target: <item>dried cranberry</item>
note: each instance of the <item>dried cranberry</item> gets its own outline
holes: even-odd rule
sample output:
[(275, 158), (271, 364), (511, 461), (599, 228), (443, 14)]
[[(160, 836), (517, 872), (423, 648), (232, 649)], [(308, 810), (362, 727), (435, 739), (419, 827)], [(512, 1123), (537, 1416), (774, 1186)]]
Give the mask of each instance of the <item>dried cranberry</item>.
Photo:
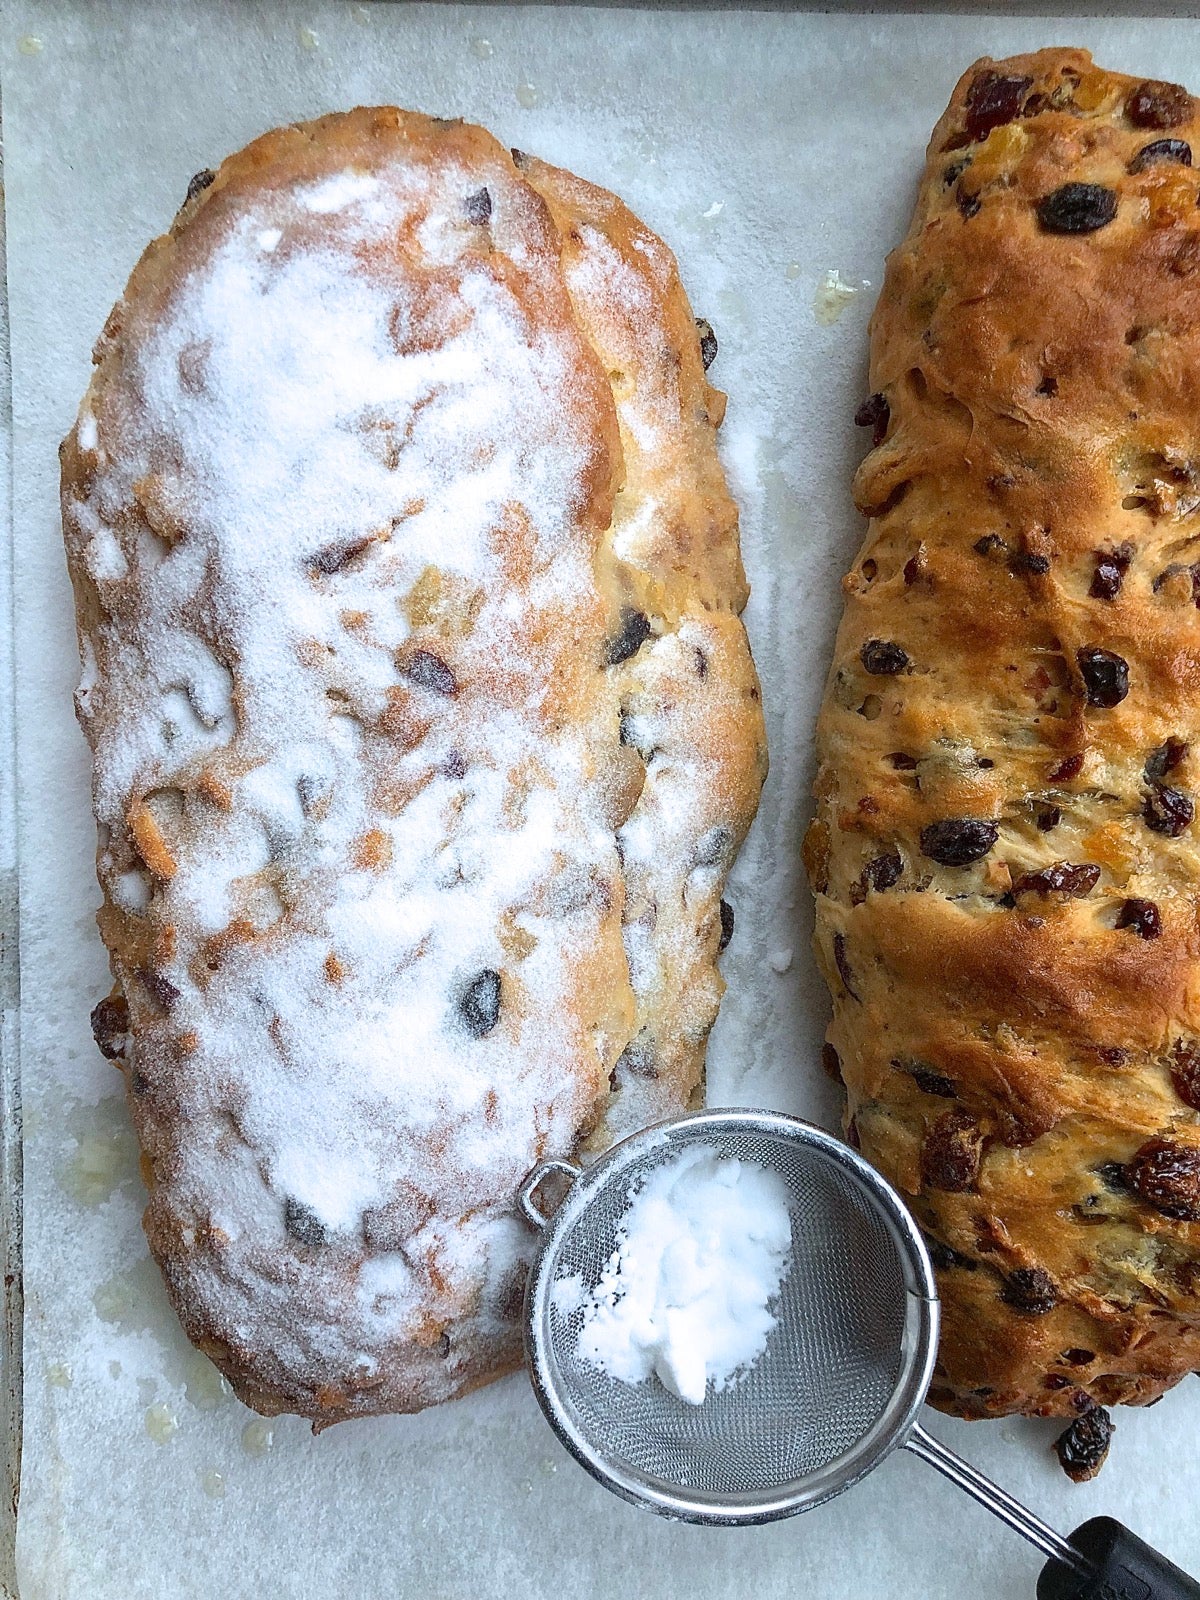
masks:
[(1076, 651), (1077, 662), (1084, 681), (1087, 704), (1094, 707), (1111, 708), (1120, 703), (1129, 693), (1129, 674), (1127, 662), (1119, 655), (1103, 649), (1086, 647)]
[(1167, 82), (1146, 79), (1133, 90), (1125, 103), (1125, 115), (1136, 127), (1150, 129), (1166, 129), (1178, 126), (1190, 120), (1193, 114), (1193, 99), (1183, 87)]
[(645, 614), (638, 610), (627, 607), (622, 610), (619, 631), (609, 642), (606, 653), (607, 665), (617, 665), (633, 657), (651, 635), (651, 626)]
[(1114, 600), (1120, 592), (1124, 577), (1132, 560), (1133, 550), (1131, 545), (1125, 544), (1111, 551), (1095, 551), (1096, 566), (1089, 592), (1089, 597), (1108, 601)]
[(1052, 831), (1060, 823), (1062, 815), (1061, 808), (1051, 805), (1042, 805), (1037, 807), (1036, 816), (1036, 825), (1039, 831), (1045, 832)]
[(837, 1051), (831, 1043), (825, 1042), (822, 1047), (822, 1066), (827, 1076), (841, 1085), (843, 1081), (841, 1061)]
[[(953, 1080), (927, 1067), (915, 1063), (910, 1065), (906, 1069), (921, 1092), (942, 1098), (956, 1098), (957, 1087)], [(901, 1063), (893, 1062), (894, 1067)]]
[(1014, 893), (1035, 893), (1039, 894), (1062, 893), (1072, 897), (1083, 897), (1090, 893), (1099, 881), (1101, 870), (1098, 865), (1088, 863), (1080, 864), (1059, 862), (1040, 870), (1025, 874), (1015, 880), (1012, 887)]
[(734, 909), (728, 901), (721, 899), (719, 909), (721, 930), (718, 945), (718, 953), (723, 952), (728, 946), (732, 938), (735, 926), (735, 916)]
[(984, 140), (994, 128), (1011, 122), (1020, 116), (1023, 100), (1033, 81), (1029, 76), (1007, 76), (991, 70), (984, 70), (975, 76), (967, 93), (965, 107), (964, 130), (972, 141)]
[(859, 405), (854, 416), (856, 426), (872, 428), (872, 446), (879, 446), (886, 436), (890, 420), (890, 408), (886, 396), (881, 392), (875, 392)]
[(1171, 735), (1161, 746), (1155, 748), (1147, 758), (1144, 769), (1144, 775), (1147, 782), (1157, 783), (1178, 767), (1189, 754), (1189, 744), (1183, 740)]
[(1128, 164), (1128, 171), (1132, 174), (1140, 173), (1150, 166), (1159, 163), (1171, 163), (1189, 167), (1192, 165), (1192, 150), (1187, 142), (1176, 139), (1165, 139), (1152, 142), (1141, 148)]
[(1116, 927), (1121, 929), (1128, 928), (1145, 940), (1157, 939), (1162, 933), (1161, 914), (1156, 903), (1147, 899), (1129, 898), (1124, 901), (1117, 918)]
[(869, 674), (885, 676), (900, 674), (910, 665), (910, 658), (903, 648), (894, 642), (877, 639), (871, 639), (861, 647), (860, 658), (865, 669)]
[(869, 890), (882, 892), (893, 886), (902, 875), (903, 863), (898, 853), (889, 852), (873, 859), (864, 866), (860, 882), (864, 893)]
[(1060, 187), (1044, 197), (1037, 205), (1037, 220), (1043, 231), (1055, 234), (1078, 234), (1096, 231), (1111, 223), (1116, 215), (1118, 198), (1116, 192), (1100, 185), (1084, 183), (1069, 183)]
[(848, 994), (857, 1001), (861, 1000), (853, 986), (853, 977), (846, 954), (846, 944), (844, 936), (839, 933), (834, 936), (833, 943), (833, 950), (836, 968)]
[(1064, 1472), (1076, 1483), (1088, 1481), (1097, 1475), (1105, 1461), (1115, 1428), (1108, 1410), (1097, 1406), (1086, 1411), (1072, 1422), (1056, 1441), (1055, 1449)]
[(982, 1133), (974, 1116), (963, 1109), (946, 1111), (933, 1124), (926, 1135), (922, 1146), (920, 1160), (922, 1181), (925, 1187), (951, 1193), (965, 1193), (974, 1186), (979, 1172), (982, 1156)]
[(711, 367), (718, 353), (718, 341), (710, 323), (705, 319), (696, 317), (695, 321), (703, 365), (705, 372)]
[(1082, 753), (1076, 753), (1066, 758), (1050, 771), (1048, 775), (1050, 782), (1065, 782), (1073, 780), (1082, 770), (1084, 762), (1084, 757)]
[(1016, 1309), (1035, 1315), (1044, 1315), (1053, 1310), (1058, 1301), (1057, 1288), (1052, 1278), (1042, 1268), (1018, 1268), (1006, 1277), (1000, 1294), (1005, 1303)]
[(460, 997), (458, 1004), (459, 1014), (468, 1032), (475, 1038), (481, 1038), (490, 1033), (499, 1019), (501, 999), (501, 978), (499, 973), (492, 969), (483, 969), (471, 982)]
[(439, 656), (425, 649), (417, 649), (400, 664), (403, 675), (414, 684), (443, 696), (453, 696), (457, 694), (459, 685), (454, 672)]
[(1170, 837), (1178, 837), (1189, 827), (1195, 817), (1194, 804), (1190, 797), (1176, 788), (1161, 785), (1155, 787), (1147, 797), (1143, 807), (1143, 819), (1152, 831)]
[(196, 196), (212, 184), (216, 175), (215, 171), (208, 169), (203, 169), (195, 174), (190, 180), (187, 186), (185, 203), (192, 201)]
[(464, 203), (467, 220), (472, 224), (480, 226), (487, 224), (492, 216), (492, 200), (489, 189), (485, 186), (467, 196)]
[(946, 819), (926, 825), (920, 832), (920, 843), (922, 851), (927, 857), (944, 866), (956, 867), (968, 865), (981, 859), (989, 853), (997, 841), (999, 832), (998, 823), (986, 819), (967, 818), (963, 819)]
[(1173, 1058), (1170, 1070), (1173, 1087), (1180, 1100), (1193, 1109), (1200, 1110), (1200, 1041), (1177, 1039), (1173, 1047)]
[(90, 1021), (95, 1041), (102, 1055), (109, 1060), (123, 1059), (129, 1030), (129, 1013), (127, 1001), (123, 995), (115, 994), (104, 998), (91, 1010)]
[(285, 1199), (284, 1214), (285, 1230), (300, 1244), (310, 1248), (324, 1246), (328, 1241), (328, 1231), (313, 1209), (292, 1197)]
[(1126, 1168), (1126, 1176), (1129, 1187), (1162, 1215), (1187, 1222), (1200, 1222), (1200, 1147), (1178, 1144), (1162, 1138), (1150, 1141), (1141, 1147)]

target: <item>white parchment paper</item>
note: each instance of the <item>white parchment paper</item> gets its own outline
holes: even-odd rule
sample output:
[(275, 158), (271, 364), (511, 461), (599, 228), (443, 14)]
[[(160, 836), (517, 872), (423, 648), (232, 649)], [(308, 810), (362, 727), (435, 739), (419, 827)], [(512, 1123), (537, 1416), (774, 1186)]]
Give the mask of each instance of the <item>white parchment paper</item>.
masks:
[[(1190, 22), (734, 14), (308, 3), (9, 1), (0, 28), (13, 355), (25, 1136), (25, 1452), (17, 1554), (23, 1600), (234, 1600), (257, 1595), (452, 1600), (604, 1594), (702, 1600), (726, 1595), (957, 1598), (969, 1583), (996, 1597), (1032, 1595), (1038, 1558), (915, 1461), (895, 1457), (849, 1496), (796, 1522), (740, 1532), (669, 1526), (610, 1498), (560, 1452), (521, 1377), (432, 1413), (345, 1425), (315, 1440), (297, 1418), (262, 1424), (230, 1398), (176, 1328), (140, 1236), (142, 1196), (116, 1075), (94, 1050), (86, 1018), (108, 982), (94, 923), (93, 837), (84, 744), (71, 715), (77, 656), (58, 522), (56, 449), (87, 380), (89, 349), (143, 244), (169, 222), (191, 175), (271, 125), (363, 102), (389, 102), (483, 121), (499, 135), (616, 190), (676, 248), (696, 310), (714, 322), (722, 348), (712, 377), (731, 393), (723, 450), (743, 511), (744, 552), (755, 591), (747, 619), (764, 682), (773, 764), (760, 816), (732, 884), (739, 925), (724, 963), (731, 987), (710, 1051), (710, 1103), (766, 1103), (833, 1122), (834, 1099), (815, 1059), (828, 1005), (808, 955), (810, 912), (797, 861), (811, 775), (811, 728), (839, 606), (838, 580), (861, 535), (847, 487), (862, 444), (849, 420), (865, 386), (866, 323), (886, 252), (906, 227), (925, 140), (959, 73), (973, 58), (1062, 42), (1089, 45), (1105, 65), (1200, 84), (1200, 27)], [(1093, 1486), (1071, 1487), (1050, 1456), (1051, 1424), (932, 1425), (1064, 1529), (1106, 1509), (1200, 1570), (1200, 1393), (1190, 1380), (1153, 1411), (1121, 1413), (1110, 1465)]]

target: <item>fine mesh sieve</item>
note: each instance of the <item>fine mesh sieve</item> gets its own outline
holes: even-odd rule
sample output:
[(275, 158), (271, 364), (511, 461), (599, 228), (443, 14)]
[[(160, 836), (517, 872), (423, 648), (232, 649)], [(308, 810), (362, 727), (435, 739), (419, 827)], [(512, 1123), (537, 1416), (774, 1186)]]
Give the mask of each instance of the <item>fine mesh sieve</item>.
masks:
[[(676, 1520), (725, 1525), (762, 1523), (810, 1509), (851, 1486), (897, 1447), (904, 1446), (944, 1474), (1050, 1557), (1037, 1593), (1058, 1600), (1108, 1592), (1096, 1584), (1136, 1571), (1144, 1597), (1200, 1597), (1200, 1587), (1112, 1519), (1092, 1519), (1067, 1541), (916, 1424), (935, 1362), (939, 1317), (934, 1277), (923, 1239), (897, 1192), (855, 1152), (828, 1134), (796, 1119), (762, 1110), (701, 1111), (622, 1140), (586, 1171), (567, 1161), (547, 1161), (528, 1175), (517, 1196), (518, 1208), (543, 1236), (526, 1295), (526, 1345), (532, 1380), (540, 1405), (562, 1442), (593, 1476), (618, 1495)], [(696, 1406), (680, 1400), (654, 1378), (635, 1385), (619, 1381), (582, 1358), (577, 1348), (584, 1315), (578, 1292), (555, 1297), (555, 1285), (581, 1279), (585, 1296), (595, 1287), (618, 1243), (618, 1229), (632, 1197), (655, 1167), (698, 1144), (722, 1156), (757, 1163), (781, 1176), (789, 1195), (792, 1248), (765, 1351), (749, 1371)], [(547, 1217), (537, 1200), (542, 1187), (556, 1174), (571, 1184), (556, 1212)]]

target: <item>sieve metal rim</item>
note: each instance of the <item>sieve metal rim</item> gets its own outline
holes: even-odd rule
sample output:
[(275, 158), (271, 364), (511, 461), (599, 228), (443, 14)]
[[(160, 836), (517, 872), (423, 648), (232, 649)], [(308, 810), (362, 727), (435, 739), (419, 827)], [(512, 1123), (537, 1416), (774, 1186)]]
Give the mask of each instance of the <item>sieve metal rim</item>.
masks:
[[(853, 1486), (902, 1445), (913, 1432), (932, 1377), (938, 1344), (939, 1306), (932, 1264), (918, 1227), (897, 1192), (859, 1153), (823, 1129), (787, 1114), (756, 1108), (710, 1108), (656, 1123), (621, 1140), (575, 1177), (558, 1210), (543, 1224), (537, 1253), (527, 1281), (524, 1320), (527, 1363), (536, 1400), (561, 1443), (592, 1477), (621, 1498), (672, 1520), (715, 1526), (749, 1526), (763, 1524), (813, 1509)], [(849, 1173), (871, 1196), (888, 1224), (904, 1269), (907, 1298), (918, 1319), (918, 1334), (886, 1415), (886, 1430), (877, 1422), (836, 1472), (837, 1462), (815, 1475), (817, 1490), (793, 1488), (743, 1505), (705, 1503), (700, 1498), (654, 1484), (599, 1457), (560, 1401), (552, 1375), (549, 1299), (557, 1244), (617, 1167), (630, 1165), (679, 1132), (690, 1140), (735, 1131), (801, 1140)], [(531, 1174), (522, 1186), (523, 1198), (532, 1192)], [(546, 1162), (546, 1170), (563, 1169), (564, 1162)], [(524, 1214), (532, 1221), (537, 1211), (523, 1204)]]

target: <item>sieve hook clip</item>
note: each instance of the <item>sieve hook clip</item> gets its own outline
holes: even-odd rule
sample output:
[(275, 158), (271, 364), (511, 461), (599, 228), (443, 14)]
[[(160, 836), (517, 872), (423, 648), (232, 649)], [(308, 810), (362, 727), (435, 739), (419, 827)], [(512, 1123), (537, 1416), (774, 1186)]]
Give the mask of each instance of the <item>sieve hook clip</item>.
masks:
[(546, 1179), (556, 1174), (566, 1177), (572, 1184), (581, 1174), (583, 1168), (572, 1162), (558, 1157), (541, 1162), (532, 1169), (521, 1184), (516, 1197), (517, 1206), (524, 1219), (538, 1230), (543, 1230), (551, 1218), (538, 1205), (535, 1198), (536, 1193)]

